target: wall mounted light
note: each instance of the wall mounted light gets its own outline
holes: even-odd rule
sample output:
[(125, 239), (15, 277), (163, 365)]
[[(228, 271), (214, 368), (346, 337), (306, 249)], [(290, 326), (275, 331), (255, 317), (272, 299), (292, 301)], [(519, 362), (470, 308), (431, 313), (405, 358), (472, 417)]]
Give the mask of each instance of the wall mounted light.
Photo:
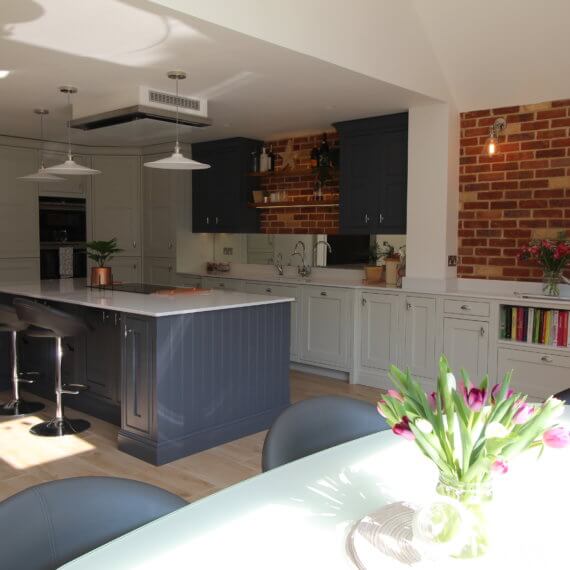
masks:
[(507, 126), (506, 120), (503, 118), (498, 118), (491, 126), (489, 136), (485, 144), (486, 151), (489, 156), (493, 156), (497, 151), (498, 140), (501, 133)]

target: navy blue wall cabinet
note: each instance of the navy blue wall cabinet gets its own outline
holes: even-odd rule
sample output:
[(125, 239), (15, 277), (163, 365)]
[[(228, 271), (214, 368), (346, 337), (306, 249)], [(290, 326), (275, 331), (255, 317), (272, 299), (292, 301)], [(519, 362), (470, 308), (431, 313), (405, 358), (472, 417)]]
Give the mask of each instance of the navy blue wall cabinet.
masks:
[(406, 234), (407, 200), (407, 156), (408, 134), (408, 113), (400, 113), (392, 115), (342, 122), (334, 124), (340, 136), (340, 232), (348, 234), (365, 233)]
[(192, 180), (193, 232), (221, 233), (219, 232), (250, 233), (259, 232), (259, 214), (257, 210), (248, 208), (248, 203), (252, 201), (252, 190), (259, 188), (260, 180), (254, 177), (247, 176), (251, 162), (251, 153), (260, 151), (261, 141), (244, 138), (233, 138), (194, 144), (192, 146), (192, 155), (194, 159), (211, 165), (211, 169), (194, 171)]

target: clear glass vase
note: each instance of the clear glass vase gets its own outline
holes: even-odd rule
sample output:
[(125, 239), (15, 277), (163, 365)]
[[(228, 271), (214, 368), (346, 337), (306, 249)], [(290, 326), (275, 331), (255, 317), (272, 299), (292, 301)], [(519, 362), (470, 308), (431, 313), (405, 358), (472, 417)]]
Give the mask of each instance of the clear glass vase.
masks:
[(436, 489), (437, 497), (429, 504), (416, 513), (413, 524), (413, 534), (419, 548), (436, 557), (447, 556), (463, 559), (470, 559), (483, 556), (489, 548), (489, 514), (493, 495), (491, 481), (472, 483), (464, 483), (455, 479), (450, 479), (441, 475)]
[(560, 286), (562, 279), (560, 271), (556, 271), (544, 270), (542, 290), (544, 295), (556, 297), (560, 296)]

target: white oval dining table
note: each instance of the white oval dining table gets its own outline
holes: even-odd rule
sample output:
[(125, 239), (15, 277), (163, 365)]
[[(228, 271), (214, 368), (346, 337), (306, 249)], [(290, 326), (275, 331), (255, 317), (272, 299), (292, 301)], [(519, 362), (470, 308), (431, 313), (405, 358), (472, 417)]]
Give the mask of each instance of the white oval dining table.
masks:
[[(400, 500), (420, 505), (432, 497), (438, 475), (432, 464), (422, 456), (414, 444), (386, 431), (329, 449), (249, 479), (196, 502), (112, 541), (65, 565), (65, 570), (230, 569), (345, 569), (356, 568), (347, 550), (347, 537), (358, 520), (383, 506)], [(510, 471), (495, 481), (495, 502), (503, 520), (500, 534), (493, 537), (496, 547), (493, 557), (446, 563), (444, 568), (516, 568), (522, 570), (533, 568), (570, 568), (567, 524), (570, 508), (570, 449), (547, 449), (538, 461), (535, 452), (527, 452), (511, 463)], [(398, 562), (387, 558), (379, 569), (405, 568)], [(570, 427), (570, 410), (568, 406), (560, 422)]]

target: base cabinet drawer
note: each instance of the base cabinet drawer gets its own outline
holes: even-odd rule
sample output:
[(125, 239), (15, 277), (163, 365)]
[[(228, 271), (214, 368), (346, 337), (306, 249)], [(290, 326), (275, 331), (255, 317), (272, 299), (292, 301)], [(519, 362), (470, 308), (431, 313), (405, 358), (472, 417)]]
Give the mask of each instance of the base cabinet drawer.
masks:
[(542, 400), (553, 394), (570, 387), (570, 356), (521, 350), (506, 348), (499, 348), (498, 355), (498, 380), (501, 380), (506, 372), (513, 370), (512, 385), (515, 390), (528, 394), (530, 398)]
[(488, 302), (451, 299), (444, 299), (444, 312), (448, 314), (468, 316), (487, 317), (490, 315), (490, 305)]
[(244, 282), (238, 279), (211, 277), (206, 277), (202, 279), (203, 286), (204, 288), (224, 290), (231, 291), (244, 291)]

